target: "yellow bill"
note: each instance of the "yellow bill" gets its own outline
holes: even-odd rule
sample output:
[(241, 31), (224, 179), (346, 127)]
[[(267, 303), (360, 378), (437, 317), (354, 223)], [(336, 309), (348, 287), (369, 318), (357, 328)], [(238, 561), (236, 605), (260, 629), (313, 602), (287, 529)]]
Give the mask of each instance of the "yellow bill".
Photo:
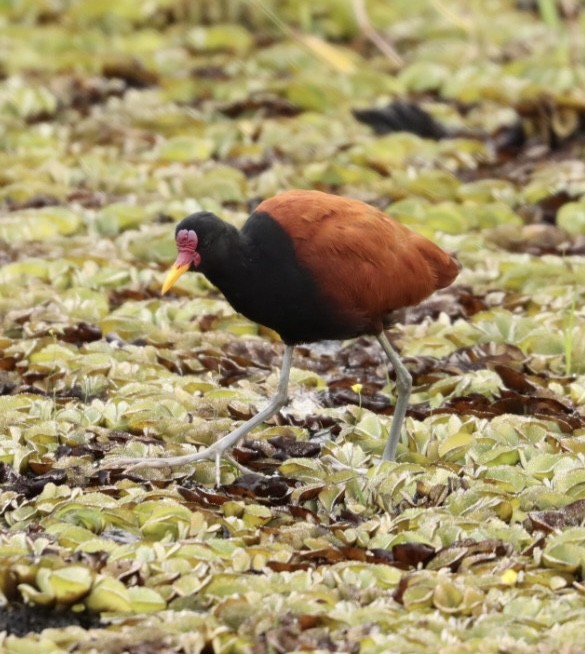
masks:
[(182, 265), (178, 265), (175, 263), (168, 272), (163, 284), (162, 289), (162, 294), (164, 294), (174, 286), (178, 280), (184, 273), (188, 271), (190, 267), (189, 263)]

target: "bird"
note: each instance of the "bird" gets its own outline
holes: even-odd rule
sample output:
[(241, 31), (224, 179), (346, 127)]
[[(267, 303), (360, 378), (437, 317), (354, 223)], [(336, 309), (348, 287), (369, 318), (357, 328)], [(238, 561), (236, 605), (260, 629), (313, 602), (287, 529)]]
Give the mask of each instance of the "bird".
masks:
[(176, 224), (175, 237), (178, 254), (163, 283), (162, 294), (167, 293), (182, 275), (190, 271), (200, 272), (220, 291), (235, 310), (249, 319), (277, 332), (285, 345), (277, 392), (268, 405), (247, 421), (202, 451), (175, 457), (124, 459), (133, 468), (148, 465), (154, 467), (173, 466), (215, 458), (218, 486), (220, 458), (252, 429), (271, 417), (287, 402), (288, 385), (294, 346), (324, 340), (344, 340), (364, 335), (375, 336), (395, 371), (397, 395), (391, 429), (382, 454), (382, 460), (394, 460), (412, 388), (412, 377), (385, 334), (385, 329), (391, 326), (395, 310), (418, 304), (437, 290), (449, 286), (458, 275), (460, 268), (457, 260), (431, 241), (380, 210), (362, 201), (315, 190), (289, 190), (261, 202), (240, 229), (209, 212), (200, 210)]

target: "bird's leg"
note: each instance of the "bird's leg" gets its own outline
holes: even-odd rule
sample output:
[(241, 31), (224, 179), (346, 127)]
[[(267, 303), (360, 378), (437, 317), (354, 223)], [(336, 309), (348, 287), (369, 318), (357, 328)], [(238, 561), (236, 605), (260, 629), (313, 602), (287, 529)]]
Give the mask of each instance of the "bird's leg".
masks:
[(273, 416), (287, 401), (287, 393), (294, 346), (287, 345), (284, 353), (277, 393), (267, 406), (257, 414), (231, 432), (222, 437), (216, 442), (203, 450), (182, 456), (154, 458), (124, 458), (118, 459), (104, 467), (115, 467), (124, 466), (128, 470), (146, 466), (158, 468), (162, 467), (183, 465), (204, 460), (216, 460), (216, 480), (219, 486), (219, 469), (221, 457), (226, 450), (233, 446), (239, 441), (250, 431), (259, 424)]
[(394, 460), (396, 452), (397, 445), (400, 438), (402, 426), (408, 406), (412, 385), (412, 376), (401, 360), (397, 352), (393, 349), (384, 332), (381, 332), (377, 337), (384, 351), (388, 357), (396, 373), (396, 379), (397, 397), (393, 419), (390, 432), (383, 454), (383, 460)]
[(279, 382), (276, 395), (272, 399), (268, 405), (257, 414), (241, 425), (236, 429), (223, 437), (207, 449), (210, 453), (214, 452), (216, 464), (216, 481), (219, 486), (220, 472), (220, 459), (225, 450), (233, 446), (238, 442), (250, 431), (255, 427), (271, 417), (287, 402), (288, 396), (288, 386), (294, 346), (287, 345), (284, 353)]

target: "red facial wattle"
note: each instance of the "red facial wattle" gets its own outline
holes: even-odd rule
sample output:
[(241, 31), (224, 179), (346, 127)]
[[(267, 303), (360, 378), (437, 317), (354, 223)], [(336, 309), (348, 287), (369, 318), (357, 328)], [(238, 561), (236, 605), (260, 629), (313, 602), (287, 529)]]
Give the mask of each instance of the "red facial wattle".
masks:
[(179, 230), (176, 236), (176, 241), (178, 253), (176, 260), (166, 277), (163, 284), (162, 293), (165, 294), (177, 281), (180, 277), (192, 267), (197, 268), (201, 262), (201, 255), (197, 252), (198, 238), (194, 230)]
[(176, 236), (176, 242), (178, 251), (178, 255), (175, 264), (176, 267), (180, 267), (191, 264), (195, 267), (199, 266), (201, 258), (198, 252), (197, 252), (198, 240), (197, 234), (193, 231), (184, 229), (179, 231)]

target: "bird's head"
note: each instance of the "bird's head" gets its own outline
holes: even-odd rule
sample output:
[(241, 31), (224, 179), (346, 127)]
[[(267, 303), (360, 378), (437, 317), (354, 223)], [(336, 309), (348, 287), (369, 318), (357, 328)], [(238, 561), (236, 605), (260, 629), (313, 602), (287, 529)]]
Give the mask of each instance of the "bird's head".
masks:
[(162, 292), (164, 294), (173, 286), (184, 273), (190, 270), (196, 270), (199, 266), (201, 262), (201, 256), (197, 249), (200, 243), (201, 235), (200, 230), (209, 219), (218, 220), (217, 217), (205, 212), (200, 212), (183, 219), (177, 226), (175, 232), (175, 237), (178, 254), (174, 264), (169, 271), (163, 283)]

